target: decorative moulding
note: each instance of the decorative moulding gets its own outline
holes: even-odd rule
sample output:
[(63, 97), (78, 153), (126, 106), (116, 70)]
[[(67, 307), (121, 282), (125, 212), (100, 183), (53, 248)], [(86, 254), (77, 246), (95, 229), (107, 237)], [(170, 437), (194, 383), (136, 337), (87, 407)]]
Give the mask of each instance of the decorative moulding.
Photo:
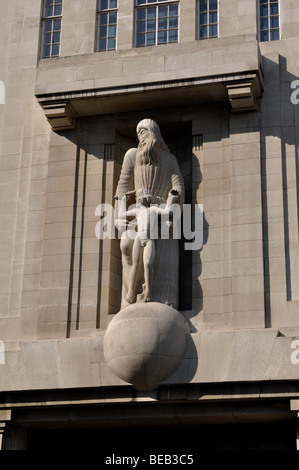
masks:
[(207, 77), (196, 77), (192, 79), (179, 80), (106, 88), (98, 88), (47, 94), (36, 94), (37, 100), (44, 110), (47, 118), (54, 131), (74, 128), (76, 118), (114, 113), (135, 111), (164, 106), (200, 105), (206, 103), (229, 102), (233, 112), (239, 112), (256, 110), (259, 96), (260, 98), (263, 88), (262, 74), (260, 70), (256, 71)]

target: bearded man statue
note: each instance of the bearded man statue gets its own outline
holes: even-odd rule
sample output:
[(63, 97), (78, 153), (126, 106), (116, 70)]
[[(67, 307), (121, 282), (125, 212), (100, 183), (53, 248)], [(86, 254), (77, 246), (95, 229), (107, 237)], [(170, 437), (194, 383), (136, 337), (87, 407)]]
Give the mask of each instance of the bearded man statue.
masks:
[[(184, 181), (176, 157), (172, 155), (161, 134), (158, 124), (150, 119), (145, 119), (138, 123), (136, 130), (139, 142), (138, 147), (129, 149), (125, 154), (115, 197), (116, 201), (115, 213), (116, 217), (116, 226), (122, 234), (120, 245), (122, 256), (122, 298), (121, 309), (129, 305), (126, 300), (128, 289), (128, 281), (132, 264), (132, 251), (134, 240), (132, 236), (125, 236), (130, 221), (117, 216), (120, 202), (127, 198), (126, 208), (135, 201), (129, 196), (140, 190), (148, 190), (151, 196), (151, 204), (166, 204), (169, 193), (172, 189), (178, 194), (177, 203), (182, 210), (184, 199)], [(178, 310), (179, 256), (179, 240), (173, 237), (164, 238), (158, 237), (155, 241), (155, 256), (152, 294), (151, 301), (164, 303)], [(140, 269), (138, 273), (138, 279), (136, 295), (136, 302), (145, 302), (144, 296), (145, 288), (143, 274), (142, 260), (140, 260)]]

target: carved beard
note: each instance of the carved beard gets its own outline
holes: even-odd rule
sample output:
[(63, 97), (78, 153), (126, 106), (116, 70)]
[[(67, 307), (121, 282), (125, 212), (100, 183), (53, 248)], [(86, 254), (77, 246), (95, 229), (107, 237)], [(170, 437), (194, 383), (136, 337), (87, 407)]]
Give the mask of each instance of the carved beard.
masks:
[(157, 140), (153, 140), (143, 143), (139, 143), (137, 150), (137, 160), (140, 165), (145, 165), (149, 164), (150, 165), (154, 163), (159, 163), (160, 161), (160, 156), (161, 150)]

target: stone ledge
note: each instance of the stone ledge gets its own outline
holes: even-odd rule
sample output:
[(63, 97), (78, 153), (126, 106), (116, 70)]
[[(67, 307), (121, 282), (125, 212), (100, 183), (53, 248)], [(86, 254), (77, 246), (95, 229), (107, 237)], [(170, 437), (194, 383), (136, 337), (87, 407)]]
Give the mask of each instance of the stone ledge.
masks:
[[(182, 363), (172, 376), (162, 382), (162, 386), (176, 384), (207, 384), (263, 382), (275, 383), (281, 381), (298, 381), (299, 373), (299, 365), (291, 363), (291, 353), (295, 350), (290, 347), (294, 337), (286, 337), (278, 336), (278, 329), (266, 329), (264, 330), (253, 330), (209, 333), (192, 333), (188, 338), (188, 343)], [(127, 386), (127, 384), (113, 375), (108, 369), (103, 353), (103, 332), (99, 332), (99, 336), (89, 338), (39, 341), (30, 343), (20, 343), (19, 349), (8, 350), (6, 354), (6, 363), (0, 366), (0, 389), (3, 391), (59, 389), (85, 387), (104, 387)]]
[(252, 111), (257, 109), (257, 101), (262, 92), (261, 78), (259, 71), (253, 71), (222, 76), (198, 77), (191, 79), (152, 83), (113, 88), (81, 90), (58, 93), (54, 95), (37, 95), (38, 102), (44, 110), (47, 119), (54, 131), (73, 129), (75, 125), (75, 118), (122, 112), (137, 111), (143, 108), (145, 109), (163, 106), (176, 106), (200, 104), (211, 102), (230, 101), (232, 112)]
[(164, 106), (183, 106), (226, 101), (234, 112), (257, 110), (257, 103), (263, 89), (262, 59), (256, 39), (251, 37), (238, 36), (232, 39), (217, 39), (206, 44), (200, 41), (190, 45), (177, 44), (139, 50), (115, 51), (104, 56), (95, 54), (77, 57), (63, 57), (52, 61), (40, 62), (37, 73), (35, 94), (54, 130), (62, 130), (74, 125), (74, 121), (78, 117), (134, 111)]

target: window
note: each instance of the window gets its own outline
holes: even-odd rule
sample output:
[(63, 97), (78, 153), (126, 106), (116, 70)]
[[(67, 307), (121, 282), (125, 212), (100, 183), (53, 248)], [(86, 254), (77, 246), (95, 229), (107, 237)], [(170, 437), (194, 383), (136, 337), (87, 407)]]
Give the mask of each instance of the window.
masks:
[(197, 15), (198, 19), (198, 35), (199, 39), (203, 39), (218, 38), (218, 0), (199, 0), (198, 3)]
[(267, 41), (279, 40), (280, 35), (279, 32), (279, 7), (278, 0), (259, 0), (259, 17), (260, 37), (260, 41), (264, 42)]
[(172, 43), (178, 42), (179, 26), (179, 2), (171, 0), (136, 0), (136, 46), (139, 47)]
[(58, 57), (60, 52), (61, 33), (62, 13), (62, 0), (44, 0), (43, 6), (42, 27), (42, 49), (41, 54), (42, 58), (54, 57)]
[(99, 5), (97, 25), (98, 31), (98, 50), (101, 51), (115, 50), (116, 46), (117, 28), (118, 0), (99, 0)]

